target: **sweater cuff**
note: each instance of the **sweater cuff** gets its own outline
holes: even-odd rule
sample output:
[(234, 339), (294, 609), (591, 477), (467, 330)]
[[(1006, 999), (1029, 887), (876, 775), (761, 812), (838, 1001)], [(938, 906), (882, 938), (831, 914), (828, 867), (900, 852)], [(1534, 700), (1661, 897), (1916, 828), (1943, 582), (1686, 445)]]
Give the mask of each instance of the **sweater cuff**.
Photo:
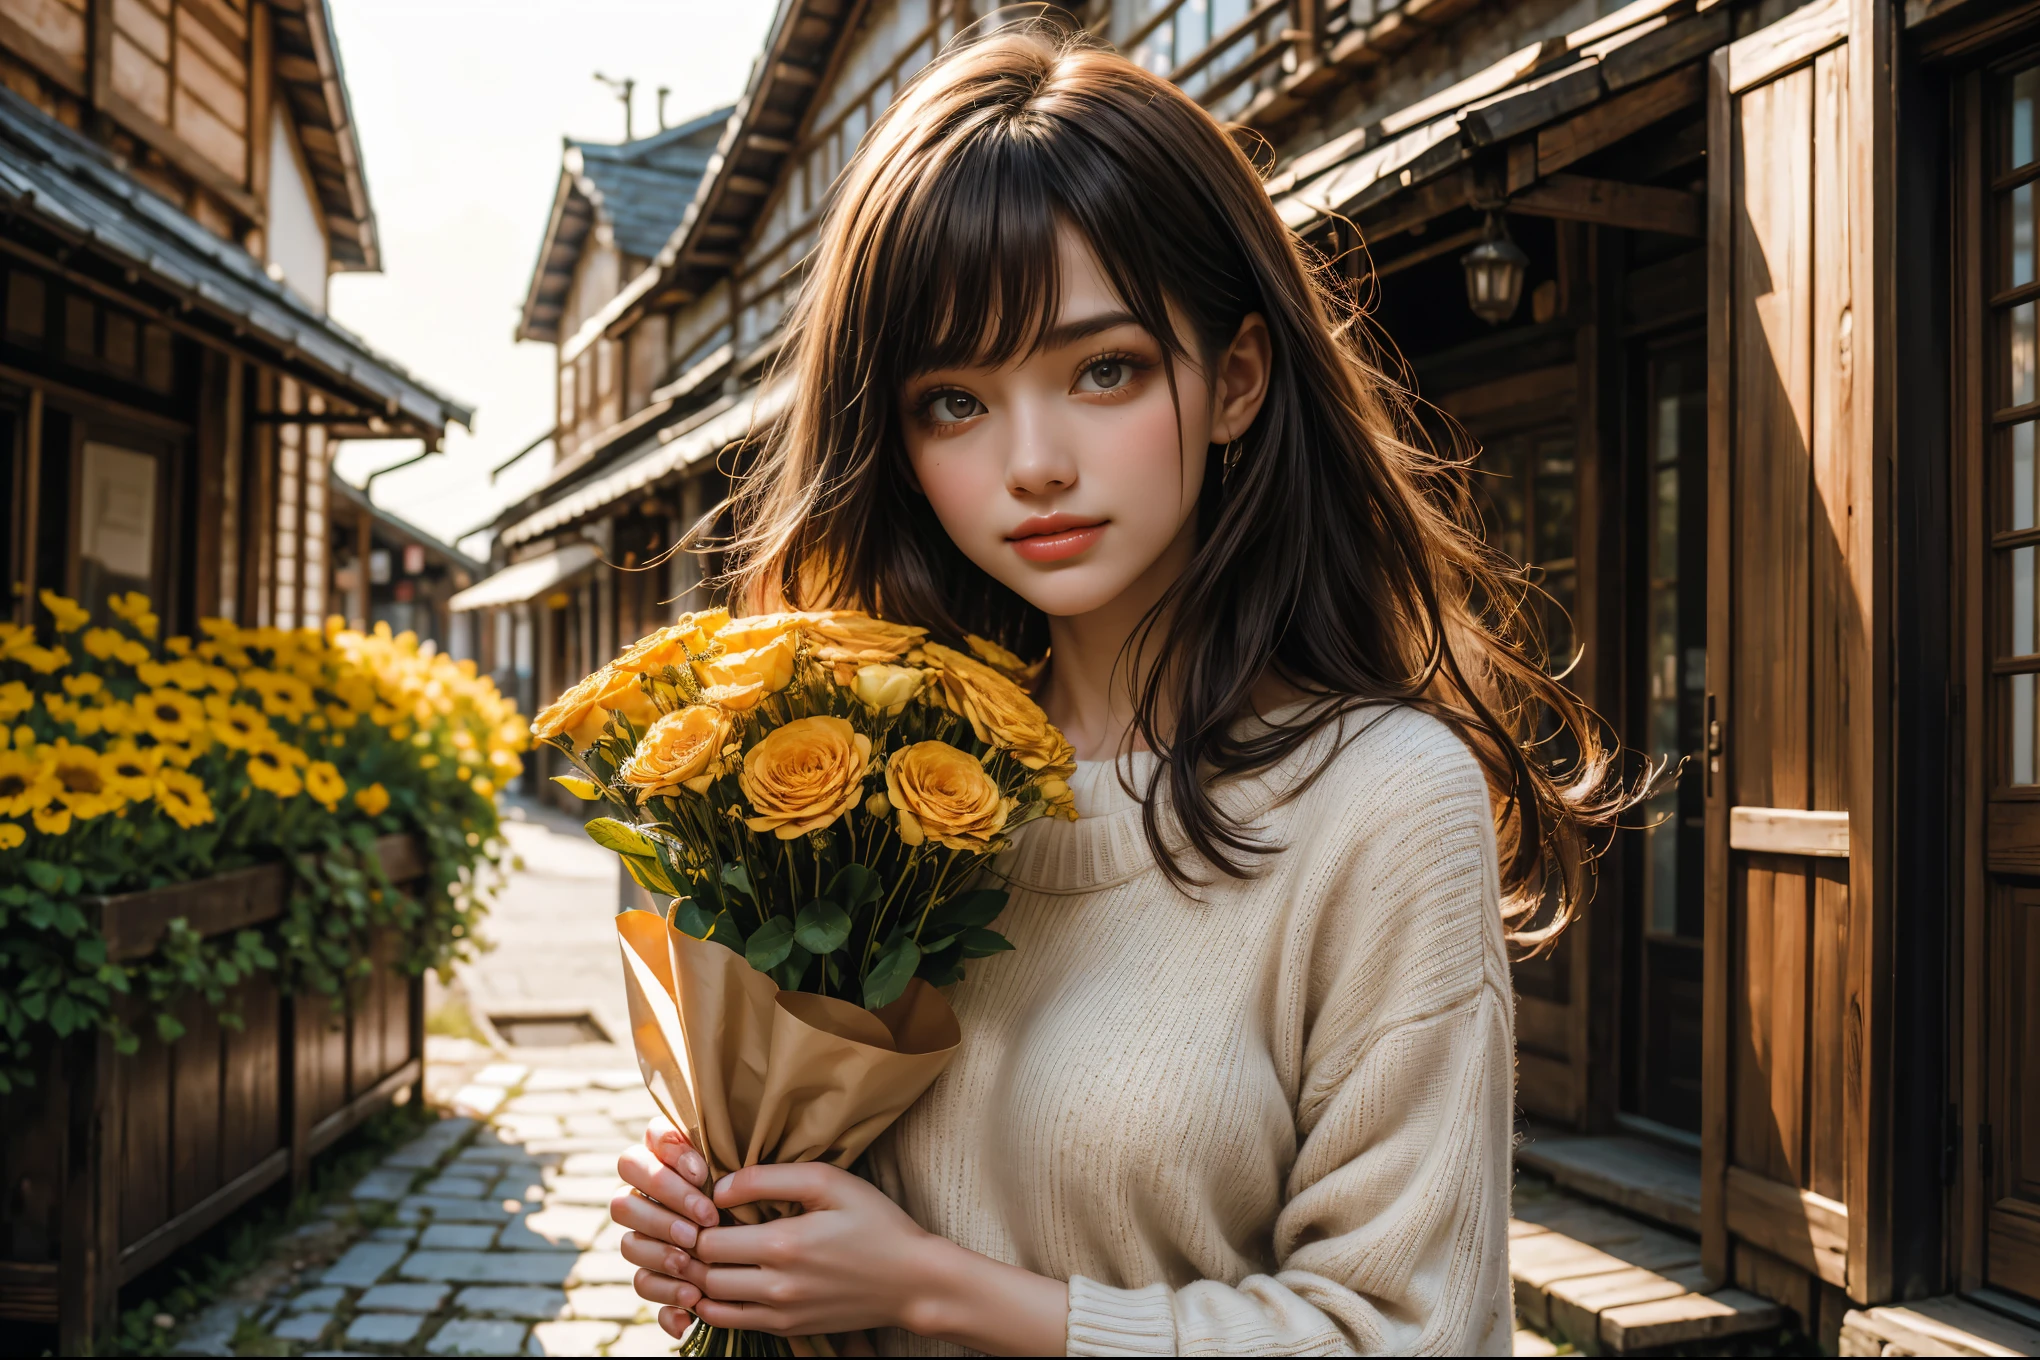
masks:
[(1069, 1304), (1065, 1352), (1071, 1356), (1175, 1356), (1176, 1336), (1172, 1291), (1161, 1282), (1134, 1291), (1109, 1287), (1078, 1275), (1068, 1280)]

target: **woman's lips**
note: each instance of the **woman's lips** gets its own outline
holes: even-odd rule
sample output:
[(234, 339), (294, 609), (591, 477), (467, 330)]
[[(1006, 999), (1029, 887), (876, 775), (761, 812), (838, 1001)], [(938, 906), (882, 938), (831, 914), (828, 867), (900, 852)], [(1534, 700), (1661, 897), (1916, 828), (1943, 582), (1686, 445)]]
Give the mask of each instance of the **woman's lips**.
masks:
[(1037, 529), (1031, 523), (1022, 525), (1023, 532), (1008, 538), (1016, 553), (1026, 560), (1037, 562), (1050, 562), (1066, 559), (1082, 553), (1096, 543), (1107, 526), (1104, 522), (1082, 523), (1046, 523)]

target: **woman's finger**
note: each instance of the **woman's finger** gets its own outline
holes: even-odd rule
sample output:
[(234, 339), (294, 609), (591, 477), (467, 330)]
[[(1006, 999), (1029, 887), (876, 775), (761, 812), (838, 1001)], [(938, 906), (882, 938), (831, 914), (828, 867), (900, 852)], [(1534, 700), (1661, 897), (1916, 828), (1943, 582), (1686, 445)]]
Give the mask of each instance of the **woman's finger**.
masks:
[(697, 1225), (639, 1194), (625, 1193), (614, 1197), (610, 1207), (612, 1221), (628, 1229), (690, 1250), (696, 1245)]
[(686, 1273), (690, 1278), (686, 1281), (699, 1292), (701, 1305), (712, 1302), (761, 1304), (768, 1302), (771, 1291), (786, 1281), (786, 1277), (778, 1271), (744, 1266), (709, 1266), (704, 1273), (695, 1262)]
[(714, 1226), (718, 1217), (714, 1204), (694, 1186), (645, 1148), (630, 1148), (619, 1156), (617, 1170), (621, 1179), (668, 1209), (687, 1216), (703, 1226)]
[(626, 1232), (619, 1247), (620, 1253), (628, 1262), (641, 1268), (677, 1278), (690, 1258), (686, 1251), (667, 1242), (636, 1232)]
[(661, 1115), (657, 1115), (648, 1123), (645, 1133), (645, 1147), (660, 1160), (696, 1187), (702, 1187), (707, 1179), (707, 1163), (699, 1152), (693, 1148), (685, 1135)]
[(782, 1164), (759, 1164), (743, 1168), (717, 1182), (714, 1191), (715, 1203), (725, 1208), (761, 1200), (792, 1201), (811, 1209), (832, 1207), (836, 1200), (837, 1179), (849, 1174), (827, 1164), (807, 1162)]
[(694, 1321), (693, 1314), (678, 1307), (663, 1307), (658, 1310), (657, 1319), (659, 1326), (676, 1340), (683, 1339)]
[(704, 1322), (714, 1327), (765, 1332), (783, 1335), (790, 1331), (785, 1318), (774, 1307), (754, 1302), (730, 1302), (704, 1297), (695, 1305), (695, 1314)]
[(684, 1309), (693, 1307), (701, 1297), (698, 1289), (686, 1281), (651, 1270), (641, 1269), (634, 1276), (633, 1287), (638, 1297), (654, 1304), (679, 1307)]
[(718, 1265), (755, 1266), (774, 1266), (784, 1263), (791, 1248), (791, 1238), (800, 1230), (793, 1226), (793, 1220), (776, 1220), (765, 1224), (719, 1227), (701, 1230), (691, 1251), (698, 1260)]

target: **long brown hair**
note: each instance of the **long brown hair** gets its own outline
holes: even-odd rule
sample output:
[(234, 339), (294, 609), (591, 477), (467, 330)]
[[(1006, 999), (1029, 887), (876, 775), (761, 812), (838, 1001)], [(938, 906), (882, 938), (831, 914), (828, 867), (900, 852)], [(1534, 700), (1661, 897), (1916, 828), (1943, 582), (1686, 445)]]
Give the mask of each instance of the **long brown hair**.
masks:
[[(1136, 667), (1135, 728), (1159, 758), (1146, 795), (1146, 834), (1164, 870), (1181, 885), (1194, 881), (1165, 843), (1157, 794), (1206, 863), (1237, 878), (1270, 848), (1214, 803), (1210, 782), (1278, 764), (1347, 712), (1382, 703), (1417, 707), (1445, 720), (1476, 753), (1492, 791), (1510, 938), (1534, 948), (1575, 911), (1591, 861), (1592, 834), (1630, 801), (1592, 717), (1542, 667), (1521, 573), (1485, 549), (1463, 493), (1463, 470), (1423, 443), (1410, 401), (1335, 275), (1284, 227), (1248, 158), (1202, 108), (1173, 86), (1084, 38), (1026, 23), (957, 43), (916, 77), (872, 128), (841, 180), (792, 316), (776, 379), (792, 382), (791, 403), (738, 488), (733, 586), (748, 608), (862, 607), (955, 637), (976, 632), (1029, 657), (1046, 648), (1046, 617), (966, 559), (912, 483), (897, 408), (902, 383), (933, 368), (1008, 362), (1031, 351), (1058, 316), (1058, 227), (1066, 222), (1088, 243), (1129, 311), (1163, 344), (1172, 388), (1177, 359), (1209, 366), (1251, 312), (1266, 318), (1274, 354), (1268, 392), (1229, 477), (1209, 458), (1195, 558), (1127, 644), (1133, 657), (1163, 655), (1170, 664)], [(1264, 674), (1312, 696), (1302, 715), (1268, 731), (1234, 730)], [(1191, 336), (1176, 335), (1168, 304), (1190, 320)]]

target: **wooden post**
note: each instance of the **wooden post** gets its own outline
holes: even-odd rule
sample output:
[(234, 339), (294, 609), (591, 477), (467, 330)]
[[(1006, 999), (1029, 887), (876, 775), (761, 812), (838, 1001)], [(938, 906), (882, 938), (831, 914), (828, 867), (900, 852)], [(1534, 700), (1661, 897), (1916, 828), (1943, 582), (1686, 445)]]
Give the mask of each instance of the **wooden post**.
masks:
[(68, 1040), (69, 1123), (60, 1278), (59, 1350), (72, 1355), (93, 1354), (96, 1340), (108, 1334), (117, 1321), (120, 1244), (118, 1184), (122, 1150), (122, 1114), (112, 1038), (94, 1030)]
[(37, 561), (39, 554), (40, 515), (44, 394), (39, 386), (29, 388), (28, 404), (23, 426), (21, 458), (23, 498), (23, 530), (20, 544), (22, 593), (15, 606), (16, 621), (24, 626), (33, 625), (37, 600)]

